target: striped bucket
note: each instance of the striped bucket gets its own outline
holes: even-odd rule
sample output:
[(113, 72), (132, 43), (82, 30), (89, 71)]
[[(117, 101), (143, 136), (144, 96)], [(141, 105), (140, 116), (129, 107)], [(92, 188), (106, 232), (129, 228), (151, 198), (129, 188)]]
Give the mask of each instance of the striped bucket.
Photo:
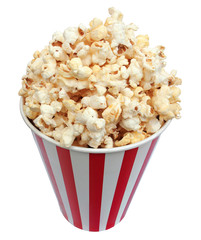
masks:
[(43, 134), (34, 127), (24, 115), (21, 103), (21, 113), (24, 120), (31, 129), (52, 185), (58, 201), (61, 210), (64, 216), (70, 223), (79, 228), (90, 231), (100, 231), (108, 229), (114, 226), (121, 221), (124, 217), (130, 204), (137, 187), (157, 142), (160, 135), (166, 128), (169, 125), (170, 121), (165, 124), (159, 131), (148, 138), (138, 143), (110, 149), (95, 149), (78, 147), (64, 148), (60, 147), (59, 143), (48, 137)]

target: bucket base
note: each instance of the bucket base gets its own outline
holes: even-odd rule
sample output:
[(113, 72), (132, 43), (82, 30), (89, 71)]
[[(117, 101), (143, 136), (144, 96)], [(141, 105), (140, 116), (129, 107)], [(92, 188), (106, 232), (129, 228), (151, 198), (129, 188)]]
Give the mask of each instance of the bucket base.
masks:
[(107, 227), (106, 229), (98, 230), (90, 230), (84, 226), (81, 228), (80, 227), (80, 226), (76, 224), (69, 221), (66, 214), (61, 211), (62, 214), (67, 221), (69, 223), (75, 227), (82, 230), (90, 232), (99, 232), (108, 230), (116, 226), (120, 223), (121, 223), (121, 222), (124, 218), (125, 216), (122, 217), (119, 222), (112, 226)]

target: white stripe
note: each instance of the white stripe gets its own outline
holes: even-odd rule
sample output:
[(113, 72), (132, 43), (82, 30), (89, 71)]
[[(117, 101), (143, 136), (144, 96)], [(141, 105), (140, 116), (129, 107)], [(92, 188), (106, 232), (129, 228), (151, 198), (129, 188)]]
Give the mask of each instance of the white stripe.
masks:
[(124, 152), (119, 152), (115, 153), (111, 153), (105, 154), (105, 158), (104, 175), (103, 182), (102, 199), (101, 206), (100, 223), (99, 230), (105, 230), (106, 228), (107, 223), (112, 203), (117, 183), (122, 163), (124, 155)]
[(52, 170), (55, 178), (56, 183), (58, 187), (59, 192), (66, 211), (69, 222), (73, 224), (73, 220), (67, 195), (63, 177), (59, 160), (57, 152), (56, 145), (55, 145), (44, 140), (43, 141), (44, 145), (47, 153)]
[[(43, 157), (39, 144), (34, 133), (32, 131), (33, 136), (39, 152), (43, 163), (44, 165), (48, 176), (51, 184), (52, 186), (52, 188), (55, 194), (56, 199), (59, 200), (57, 198), (57, 194), (55, 189), (51, 178), (49, 174), (49, 172)], [(44, 141), (43, 142), (44, 144)]]
[(41, 152), (41, 150), (35, 135), (33, 131), (32, 133), (33, 137), (37, 146), (39, 152), (42, 160), (46, 169), (46, 170), (48, 174), (49, 179), (50, 178), (49, 173), (48, 173), (46, 165), (44, 161), (43, 156)]
[(47, 167), (43, 158), (43, 156), (38, 142), (34, 133), (33, 131), (32, 133), (36, 144), (41, 157), (42, 161), (44, 165), (48, 176), (51, 184), (54, 192), (55, 192), (55, 197), (56, 195), (56, 194), (53, 184), (51, 180), (51, 178), (48, 171)]
[(82, 228), (85, 230), (89, 230), (89, 154), (87, 153), (80, 152), (70, 151), (71, 160), (73, 171), (76, 189), (79, 206), (82, 224)]
[(145, 159), (149, 149), (152, 142), (151, 141), (146, 144), (142, 146), (139, 147), (137, 153), (133, 167), (129, 178), (125, 192), (120, 206), (118, 214), (116, 219), (115, 224), (119, 223), (120, 220), (127, 203), (133, 188), (139, 174)]

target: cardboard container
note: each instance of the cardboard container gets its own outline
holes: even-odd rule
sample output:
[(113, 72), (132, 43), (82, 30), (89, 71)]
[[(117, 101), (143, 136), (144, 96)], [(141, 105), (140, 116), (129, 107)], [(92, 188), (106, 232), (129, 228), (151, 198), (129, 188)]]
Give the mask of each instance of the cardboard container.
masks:
[(51, 182), (61, 210), (64, 216), (70, 223), (79, 228), (90, 231), (100, 231), (108, 229), (114, 226), (122, 220), (126, 213), (137, 187), (161, 133), (165, 130), (170, 123), (169, 121), (156, 133), (150, 137), (138, 143), (110, 149), (97, 149), (78, 147), (73, 146), (69, 148), (64, 148), (60, 147), (59, 143), (51, 138), (41, 133), (27, 118), (24, 114), (21, 100), (20, 106), (21, 114), (25, 122), (32, 132)]

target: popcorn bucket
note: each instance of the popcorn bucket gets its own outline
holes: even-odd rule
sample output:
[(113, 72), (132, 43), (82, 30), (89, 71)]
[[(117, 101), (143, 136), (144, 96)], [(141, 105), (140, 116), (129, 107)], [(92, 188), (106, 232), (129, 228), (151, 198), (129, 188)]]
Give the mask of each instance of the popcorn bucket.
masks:
[(32, 124), (23, 113), (22, 100), (20, 106), (22, 116), (25, 122), (31, 130), (53, 187), (55, 193), (61, 210), (64, 216), (70, 223), (79, 228), (90, 231), (100, 231), (108, 229), (114, 226), (121, 221), (124, 217), (152, 153), (161, 134), (169, 125), (169, 121), (156, 133), (144, 140), (135, 144), (109, 149), (97, 149), (77, 147), (73, 146), (69, 148), (63, 148), (59, 146), (59, 143), (43, 134), (36, 128)]

